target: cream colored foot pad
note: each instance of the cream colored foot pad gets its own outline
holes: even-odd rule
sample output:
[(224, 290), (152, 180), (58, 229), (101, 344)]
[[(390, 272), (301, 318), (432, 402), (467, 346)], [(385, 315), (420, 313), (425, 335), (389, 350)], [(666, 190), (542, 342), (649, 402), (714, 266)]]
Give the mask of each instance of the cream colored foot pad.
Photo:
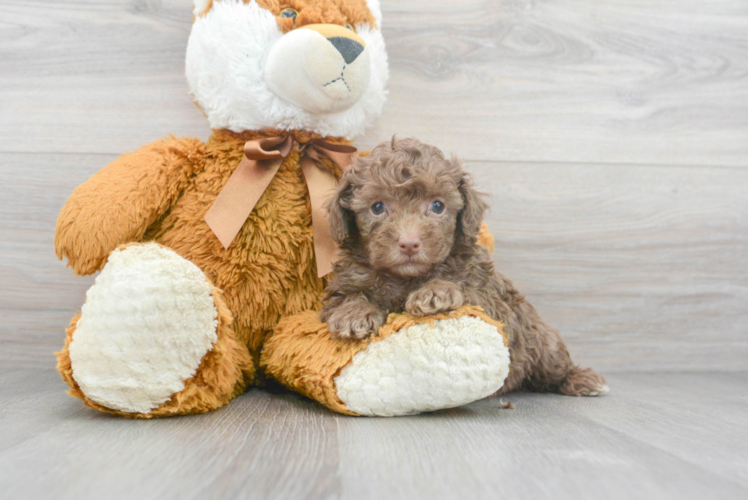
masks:
[(150, 243), (113, 251), (95, 283), (88, 291), (86, 301), (69, 349), (74, 379), (88, 398), (108, 408), (133, 413), (146, 413), (159, 406), (185, 387), (183, 382), (194, 375), (203, 357), (216, 341), (217, 311), (211, 296), (212, 287), (200, 269), (171, 250)]
[(488, 396), (500, 389), (509, 371), (509, 352), (497, 327), (471, 316), (434, 321), (433, 327), (428, 324), (419, 324), (408, 327), (381, 341), (373, 343), (353, 357), (352, 363), (345, 367), (335, 379), (338, 395), (349, 410), (365, 416), (397, 416), (460, 406)]

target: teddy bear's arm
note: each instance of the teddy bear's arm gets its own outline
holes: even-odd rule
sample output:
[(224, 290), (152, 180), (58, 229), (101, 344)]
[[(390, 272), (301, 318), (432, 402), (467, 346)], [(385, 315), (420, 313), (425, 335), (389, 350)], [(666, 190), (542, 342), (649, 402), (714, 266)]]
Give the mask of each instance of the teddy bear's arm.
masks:
[(174, 204), (197, 167), (202, 164), (204, 153), (203, 145), (198, 139), (177, 139), (173, 137), (147, 145), (136, 151), (123, 155), (94, 175), (74, 191), (62, 209), (57, 221), (55, 239), (55, 250), (58, 258), (68, 257), (69, 264), (77, 274), (83, 275), (95, 272), (101, 268), (110, 252), (122, 244), (142, 239), (148, 227)]

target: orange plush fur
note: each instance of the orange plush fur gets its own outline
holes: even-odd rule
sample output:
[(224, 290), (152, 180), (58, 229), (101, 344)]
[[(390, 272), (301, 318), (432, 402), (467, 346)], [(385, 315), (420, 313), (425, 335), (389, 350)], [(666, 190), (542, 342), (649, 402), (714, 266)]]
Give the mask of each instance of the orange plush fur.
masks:
[[(195, 263), (217, 289), (213, 292), (219, 312), (219, 342), (206, 356), (196, 374), (171, 401), (147, 414), (124, 413), (106, 408), (85, 397), (73, 378), (68, 349), (79, 316), (74, 317), (68, 329), (65, 347), (58, 354), (58, 369), (70, 387), (70, 394), (83, 400), (88, 407), (132, 417), (148, 417), (202, 412), (218, 408), (243, 391), (248, 384), (264, 382), (264, 371), (256, 372), (265, 339), (282, 318), (319, 307), (326, 280), (318, 278), (314, 261), (310, 204), (297, 153), (289, 155), (231, 246), (225, 250), (204, 221), (204, 215), (242, 158), (244, 142), (258, 137), (279, 135), (280, 131), (234, 133), (227, 131), (215, 131), (207, 143), (194, 139), (168, 139), (156, 142), (119, 158), (76, 189), (61, 212), (57, 222), (55, 249), (58, 257), (67, 257), (69, 266), (78, 274), (90, 274), (102, 269), (111, 251), (127, 243), (156, 241)], [(291, 353), (279, 348), (262, 364), (263, 368), (272, 367), (277, 378), (295, 388), (294, 381), (279, 364), (302, 345), (288, 345)], [(332, 389), (320, 387), (321, 401), (336, 411), (348, 412), (339, 406)], [(484, 223), (478, 242), (492, 250), (493, 238)], [(306, 142), (319, 137), (314, 134), (294, 131), (297, 141)], [(249, 360), (238, 344), (246, 344), (253, 359)], [(277, 345), (293, 332), (274, 339)], [(330, 162), (326, 165), (339, 176), (335, 165)], [(330, 142), (347, 143), (341, 139), (326, 138)], [(241, 366), (241, 376), (230, 369)], [(335, 373), (327, 371), (325, 376), (331, 380)], [(330, 363), (344, 359), (337, 355)]]
[(73, 377), (73, 372), (69, 355), (69, 346), (81, 314), (75, 315), (66, 331), (66, 337), (63, 349), (57, 354), (58, 360), (57, 368), (63, 379), (70, 387), (69, 394), (83, 400), (84, 404), (91, 408), (130, 418), (149, 418), (185, 414), (201, 413), (219, 408), (244, 391), (247, 383), (251, 380), (255, 372), (254, 365), (246, 350), (236, 338), (231, 327), (232, 317), (222, 298), (220, 290), (214, 288), (212, 293), (218, 312), (217, 342), (202, 360), (200, 365), (192, 377), (184, 382), (184, 389), (173, 395), (169, 401), (149, 413), (127, 413), (105, 407), (85, 396)]
[[(227, 307), (233, 314), (233, 329), (238, 340), (247, 346), (256, 364), (265, 337), (281, 318), (318, 306), (326, 282), (318, 278), (314, 258), (309, 198), (296, 151), (292, 152), (284, 162), (231, 246), (225, 250), (203, 219), (205, 214), (242, 158), (244, 142), (258, 137), (280, 135), (280, 131), (234, 133), (227, 131), (215, 131), (206, 144), (194, 139), (168, 139), (156, 142), (119, 158), (76, 189), (62, 210), (57, 222), (55, 247), (58, 257), (68, 257), (69, 264), (77, 274), (90, 274), (102, 268), (110, 252), (121, 245), (133, 242), (154, 241), (171, 249), (197, 265), (205, 274), (209, 281), (221, 290)], [(302, 132), (292, 132), (298, 142), (306, 142), (320, 136)], [(340, 172), (332, 162), (326, 164), (338, 177)], [(247, 373), (248, 382), (255, 382), (254, 373)], [(329, 142), (344, 143), (341, 139), (326, 138)]]
[[(283, 32), (290, 31), (296, 25), (320, 24), (322, 23), (343, 25), (347, 23), (351, 25), (358, 24), (365, 22), (372, 26), (376, 26), (376, 22), (364, 0), (257, 0), (258, 5), (271, 12), (277, 13), (278, 24)], [(290, 8), (299, 12), (297, 19), (283, 18), (280, 14), (285, 8)], [(221, 0), (208, 0), (206, 7), (199, 15), (203, 15), (211, 10), (215, 2)], [(247, 4), (250, 0), (242, 0)]]
[(338, 413), (354, 415), (339, 398), (334, 381), (344, 367), (349, 364), (356, 353), (366, 350), (371, 343), (380, 341), (401, 330), (419, 324), (433, 324), (435, 321), (466, 316), (473, 316), (495, 326), (504, 338), (504, 343), (508, 346), (511, 339), (507, 339), (503, 324), (490, 318), (478, 307), (464, 306), (456, 310), (426, 317), (416, 317), (407, 313), (397, 314), (390, 314), (385, 325), (376, 333), (362, 340), (353, 342), (347, 339), (333, 338), (326, 325), (319, 318), (319, 312), (309, 311), (282, 320), (269, 340), (261, 360), (261, 367), (286, 386), (319, 402)]
[[(199, 267), (213, 285), (220, 318), (219, 341), (203, 361), (197, 373), (171, 401), (148, 414), (128, 414), (105, 408), (85, 397), (73, 379), (68, 349), (78, 318), (74, 318), (68, 330), (65, 347), (58, 355), (58, 368), (71, 389), (70, 393), (92, 408), (133, 417), (146, 417), (201, 412), (217, 408), (244, 390), (247, 384), (264, 383), (264, 372), (256, 372), (265, 339), (282, 318), (319, 307), (326, 280), (318, 278), (314, 260), (309, 199), (296, 152), (289, 155), (231, 246), (225, 250), (204, 221), (204, 215), (242, 158), (244, 142), (258, 137), (279, 135), (280, 131), (234, 133), (227, 131), (215, 131), (206, 144), (194, 139), (166, 139), (146, 146), (137, 151), (123, 155), (74, 191), (58, 218), (55, 245), (58, 257), (67, 257), (69, 266), (78, 274), (90, 274), (102, 269), (111, 251), (127, 243), (154, 241), (173, 250)], [(493, 239), (484, 224), (480, 243), (492, 249)], [(303, 132), (292, 132), (298, 141), (307, 142), (319, 136)], [(237, 342), (248, 347), (252, 360), (245, 360)], [(276, 363), (285, 355), (281, 349), (264, 365)], [(231, 372), (232, 360), (241, 367), (243, 377)], [(329, 161), (326, 165), (339, 176), (341, 172)], [(330, 142), (347, 143), (341, 139), (325, 138)], [(211, 380), (201, 380), (202, 373)]]
[[(230, 247), (225, 250), (203, 218), (241, 160), (245, 141), (289, 133), (301, 144), (322, 137), (305, 131), (268, 130), (238, 133), (216, 129), (206, 143), (196, 139), (170, 137), (121, 156), (75, 190), (60, 213), (56, 226), (55, 251), (77, 274), (84, 275), (102, 270), (111, 251), (123, 246), (152, 241), (169, 248), (198, 266), (211, 284), (218, 313), (218, 341), (204, 357), (194, 376), (184, 382), (184, 389), (149, 414), (134, 414), (108, 409), (86, 397), (74, 379), (68, 348), (80, 316), (71, 320), (64, 348), (58, 354), (58, 369), (74, 395), (93, 408), (131, 417), (145, 417), (204, 412), (225, 404), (251, 384), (263, 384), (266, 372), (256, 367), (273, 367), (286, 379), (287, 371), (277, 364), (303, 344), (282, 347), (261, 366), (260, 361), (265, 340), (282, 318), (319, 308), (326, 280), (318, 278), (314, 257), (309, 196), (296, 151), (290, 152)], [(377, 25), (365, 0), (258, 0), (259, 5), (274, 13), (282, 31), (313, 23)], [(285, 7), (299, 11), (296, 20), (279, 16)], [(485, 231), (480, 242), (492, 248), (493, 238)], [(325, 160), (325, 164), (338, 178), (341, 174), (336, 164)], [(324, 137), (327, 142), (349, 144), (341, 138)], [(214, 1), (209, 1), (200, 16), (211, 10)], [(292, 375), (287, 380), (294, 388)]]

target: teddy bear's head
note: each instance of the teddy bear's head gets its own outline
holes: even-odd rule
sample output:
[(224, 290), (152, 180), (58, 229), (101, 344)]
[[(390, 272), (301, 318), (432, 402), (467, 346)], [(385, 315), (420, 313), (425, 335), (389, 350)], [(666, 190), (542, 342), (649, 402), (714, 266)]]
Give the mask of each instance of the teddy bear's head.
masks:
[(193, 99), (204, 110), (213, 129), (227, 129), (237, 132), (268, 129), (305, 130), (328, 136), (353, 137), (360, 134), (380, 113), (385, 100), (388, 69), (384, 42), (380, 31), (381, 13), (378, 0), (194, 0), (194, 21), (186, 54), (186, 74)]

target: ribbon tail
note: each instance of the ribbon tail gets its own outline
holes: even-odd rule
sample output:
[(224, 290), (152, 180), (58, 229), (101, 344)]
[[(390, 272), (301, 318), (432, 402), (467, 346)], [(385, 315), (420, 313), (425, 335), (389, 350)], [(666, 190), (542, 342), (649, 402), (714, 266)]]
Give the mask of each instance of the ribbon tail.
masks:
[(282, 164), (283, 159), (259, 160), (251, 160), (244, 157), (225, 185), (204, 217), (205, 221), (225, 248), (229, 247), (251, 213), (255, 206)]
[(336, 184), (336, 179), (333, 173), (326, 168), (320, 168), (312, 158), (304, 156), (301, 161), (301, 166), (306, 182), (310, 197), (312, 214), (313, 240), (318, 277), (324, 277), (332, 271), (334, 262), (338, 260), (338, 248), (330, 233), (329, 218), (324, 204), (333, 194)]

